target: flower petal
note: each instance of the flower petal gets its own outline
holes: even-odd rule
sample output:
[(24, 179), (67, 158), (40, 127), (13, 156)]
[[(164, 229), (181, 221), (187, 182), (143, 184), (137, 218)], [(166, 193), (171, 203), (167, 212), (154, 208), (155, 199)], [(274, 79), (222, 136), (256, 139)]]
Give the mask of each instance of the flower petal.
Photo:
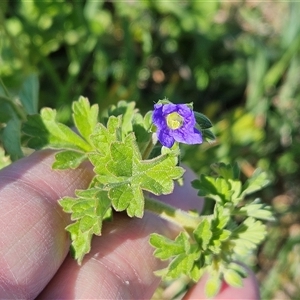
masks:
[(177, 112), (178, 110), (178, 105), (172, 104), (164, 104), (162, 110), (163, 116), (167, 116), (169, 114), (173, 112)]
[(157, 129), (162, 129), (167, 126), (165, 118), (162, 113), (162, 104), (155, 104), (155, 109), (152, 116), (152, 120), (155, 126), (156, 125), (159, 128)]
[(192, 128), (192, 130), (189, 130), (191, 129), (184, 126), (179, 129), (174, 131), (173, 134), (172, 134), (175, 140), (181, 143), (190, 144), (200, 144), (204, 141), (203, 140), (201, 133), (195, 128)]
[(166, 130), (162, 130), (158, 132), (157, 133), (158, 139), (161, 143), (164, 146), (170, 148), (172, 147), (175, 141), (174, 137), (170, 135), (170, 133)]

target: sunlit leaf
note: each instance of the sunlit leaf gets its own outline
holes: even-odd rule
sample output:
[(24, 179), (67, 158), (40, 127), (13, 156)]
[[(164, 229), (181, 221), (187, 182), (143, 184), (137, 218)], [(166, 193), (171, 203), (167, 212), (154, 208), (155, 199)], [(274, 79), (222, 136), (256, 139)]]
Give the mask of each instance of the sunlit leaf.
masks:
[(72, 245), (74, 252), (75, 258), (78, 262), (80, 264), (85, 254), (90, 251), (91, 239), (94, 233), (96, 235), (101, 235), (102, 224), (103, 220), (111, 216), (111, 202), (107, 195), (107, 192), (101, 191), (97, 189), (90, 189), (83, 191), (77, 191), (76, 194), (77, 198), (66, 197), (60, 200), (59, 203), (62, 207), (64, 211), (71, 214), (71, 220), (76, 221), (65, 228), (71, 233)]
[(124, 141), (116, 141), (116, 131), (111, 131), (112, 121), (114, 124), (113, 128), (118, 127), (117, 118), (111, 117), (106, 130), (104, 126), (99, 127), (96, 135), (92, 135), (93, 144), (97, 144), (102, 140), (101, 146), (98, 153), (93, 153), (88, 156), (95, 167), (96, 176), (96, 180), (106, 189), (114, 207), (118, 211), (126, 210), (129, 216), (133, 216), (142, 217), (144, 208), (144, 201), (143, 190), (148, 191), (156, 195), (167, 194), (171, 193), (174, 188), (174, 180), (179, 179), (183, 174), (183, 169), (176, 166), (177, 161), (175, 156), (171, 153), (159, 156), (151, 160), (142, 160), (141, 154), (137, 146), (134, 135), (130, 134), (125, 137)]
[(90, 136), (93, 132), (98, 122), (98, 105), (94, 105), (90, 106), (90, 104), (87, 98), (81, 97), (80, 97), (78, 101), (74, 102), (72, 107), (73, 113), (73, 119), (76, 126), (76, 127), (81, 135), (86, 141), (90, 142)]
[(56, 111), (49, 108), (42, 109), (40, 114), (32, 115), (28, 115), (28, 121), (24, 124), (23, 129), (24, 133), (31, 137), (28, 143), (29, 147), (36, 149), (40, 149), (46, 146), (51, 148), (75, 150), (84, 152), (88, 151), (92, 149), (90, 145), (83, 139), (77, 134), (64, 124), (60, 123), (56, 120)]

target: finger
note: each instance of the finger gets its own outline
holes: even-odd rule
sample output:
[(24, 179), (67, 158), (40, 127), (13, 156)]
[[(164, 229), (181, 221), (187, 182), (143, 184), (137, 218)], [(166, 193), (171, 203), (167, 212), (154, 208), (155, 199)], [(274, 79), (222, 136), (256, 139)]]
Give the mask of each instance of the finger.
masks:
[[(243, 279), (243, 288), (237, 288), (230, 286), (224, 282), (223, 283), (220, 291), (217, 296), (212, 299), (216, 299), (239, 299), (256, 300), (260, 300), (259, 289), (258, 284), (254, 274), (251, 270), (248, 270), (248, 277)], [(203, 276), (203, 278), (185, 295), (184, 300), (195, 299), (211, 299), (211, 298), (206, 297), (205, 292), (205, 287), (207, 276)]]
[(92, 176), (92, 170), (83, 166), (76, 170), (59, 171), (51, 170), (51, 166), (53, 162), (53, 151), (40, 151), (9, 166), (0, 172), (0, 251), (0, 298), (14, 299), (19, 298), (34, 298), (51, 279), (63, 261), (68, 251), (69, 243), (68, 235), (64, 229), (69, 221), (67, 215), (63, 213), (56, 201), (63, 196), (73, 196), (75, 188), (86, 188)]
[[(154, 271), (165, 267), (164, 263), (153, 257), (153, 249), (149, 243), (149, 234), (156, 232), (174, 238), (178, 233), (179, 228), (172, 225), (152, 214), (146, 213), (142, 219), (133, 218), (131, 219), (119, 214), (112, 223), (105, 223), (103, 232), (101, 237), (94, 238), (91, 252), (84, 258), (83, 265), (79, 267), (74, 260), (68, 257), (54, 278), (40, 296), (39, 299), (150, 299), (159, 284), (160, 279), (154, 275)], [(185, 201), (191, 205), (185, 204), (185, 209), (192, 209), (199, 200), (186, 179), (186, 187), (182, 187), (176, 186), (173, 196), (175, 198), (168, 200), (173, 204), (179, 204), (180, 201)], [(191, 179), (193, 175), (187, 171), (187, 179)], [(177, 197), (178, 194), (185, 195), (184, 199)]]
[(150, 214), (146, 214), (143, 219), (130, 219), (126, 217), (118, 217), (112, 223), (104, 225), (103, 236), (94, 238), (91, 251), (84, 259), (82, 266), (78, 266), (72, 258), (68, 257), (56, 275), (43, 292), (38, 299), (145, 299), (149, 299), (159, 284), (159, 280), (152, 272), (165, 266), (158, 260), (153, 257), (153, 249), (149, 244), (149, 234), (153, 232), (158, 232), (170, 235), (168, 231), (168, 224)]

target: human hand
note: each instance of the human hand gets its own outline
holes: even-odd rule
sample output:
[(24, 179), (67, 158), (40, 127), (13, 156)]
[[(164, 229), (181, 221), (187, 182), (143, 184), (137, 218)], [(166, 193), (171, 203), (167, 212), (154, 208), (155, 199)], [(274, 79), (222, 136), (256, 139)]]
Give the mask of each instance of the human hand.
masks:
[[(53, 152), (48, 150), (37, 152), (11, 165), (0, 172), (0, 280), (0, 299), (150, 299), (158, 285), (160, 279), (154, 275), (153, 271), (163, 268), (163, 263), (152, 256), (153, 248), (149, 245), (148, 238), (149, 234), (154, 232), (163, 233), (171, 238), (177, 234), (178, 228), (150, 213), (146, 213), (143, 219), (130, 219), (122, 214), (116, 214), (113, 222), (104, 224), (102, 237), (94, 237), (91, 252), (85, 257), (81, 267), (68, 254), (70, 243), (67, 233), (64, 228), (70, 223), (69, 216), (63, 212), (57, 201), (62, 196), (74, 196), (74, 189), (82, 189), (87, 187), (93, 175), (92, 169), (88, 166), (82, 166), (75, 170), (56, 171), (51, 169), (53, 161)], [(237, 289), (224, 285), (216, 299), (259, 299), (258, 288), (254, 276), (251, 272), (249, 277), (244, 280), (244, 287)], [(184, 209), (201, 208), (201, 204), (195, 190), (188, 185), (183, 187), (176, 187), (174, 194), (164, 197), (165, 201)], [(186, 294), (185, 299), (205, 299), (203, 286), (205, 282), (205, 277)], [(192, 172), (187, 172), (187, 177), (193, 178)]]

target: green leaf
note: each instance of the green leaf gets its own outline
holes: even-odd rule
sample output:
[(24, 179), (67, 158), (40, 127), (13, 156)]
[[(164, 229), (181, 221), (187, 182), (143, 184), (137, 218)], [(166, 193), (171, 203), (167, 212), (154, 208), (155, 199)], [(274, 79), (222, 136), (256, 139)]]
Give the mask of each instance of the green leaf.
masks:
[(168, 271), (166, 275), (165, 274), (165, 279), (169, 280), (170, 279), (174, 279), (179, 277), (183, 274), (190, 276), (190, 273), (193, 268), (195, 261), (199, 259), (200, 253), (201, 252), (196, 252), (192, 253), (184, 254), (177, 255), (175, 259), (173, 259), (168, 268)]
[(101, 191), (98, 189), (89, 189), (89, 190), (76, 191), (77, 198), (66, 197), (60, 200), (59, 203), (65, 212), (70, 213), (72, 221), (76, 221), (66, 227), (66, 230), (70, 232), (72, 241), (72, 246), (74, 250), (75, 257), (80, 265), (84, 256), (84, 255), (90, 251), (91, 241), (93, 234), (97, 235), (101, 235), (102, 224), (103, 220), (111, 216), (111, 202), (105, 191)]
[(124, 137), (133, 130), (132, 121), (134, 116), (135, 110), (135, 102), (127, 102), (123, 100), (117, 103), (117, 106), (111, 106), (108, 110), (108, 116), (116, 116), (114, 117), (122, 116), (121, 121), (121, 125), (123, 137)]
[(233, 249), (233, 253), (243, 256), (249, 253), (249, 251), (253, 250), (262, 242), (266, 235), (266, 226), (262, 222), (258, 221), (251, 217), (249, 217), (241, 224), (235, 229), (233, 231), (231, 235), (231, 241), (235, 245)]
[(248, 273), (247, 269), (244, 266), (234, 262), (230, 262), (232, 263), (229, 263), (227, 267), (229, 268), (227, 269), (231, 269), (238, 273), (242, 278), (246, 278)]
[(27, 77), (23, 84), (19, 93), (20, 100), (28, 115), (29, 114), (33, 114), (37, 113), (38, 109), (39, 93), (39, 82), (37, 74), (31, 74), (31, 75)]
[(149, 241), (152, 246), (156, 248), (155, 253), (154, 251), (154, 256), (162, 260), (165, 260), (178, 255), (184, 253), (188, 250), (189, 244), (187, 236), (182, 232), (176, 237), (175, 241), (172, 240), (164, 236), (155, 233), (150, 235), (150, 239)]
[(198, 195), (201, 196), (215, 200), (218, 203), (223, 203), (228, 202), (231, 200), (231, 196), (233, 192), (231, 189), (231, 186), (229, 182), (223, 178), (220, 177), (216, 178), (209, 176), (203, 175), (203, 174), (200, 176), (200, 180), (196, 180), (192, 182), (193, 187), (197, 189), (199, 189)]
[(6, 101), (2, 99), (6, 99), (6, 97), (4, 95), (3, 98), (0, 94), (0, 123), (7, 123), (14, 115), (15, 117), (15, 112), (13, 110), (11, 106), (7, 101)]
[(234, 166), (220, 162), (221, 163), (216, 163), (211, 165), (212, 170), (219, 176), (220, 176), (227, 180), (231, 179), (232, 180), (238, 180), (239, 178), (239, 169), (236, 163)]
[(4, 128), (2, 133), (3, 145), (7, 153), (10, 157), (12, 161), (15, 161), (23, 157), (23, 153), (21, 147), (21, 122), (18, 118), (14, 118), (10, 120), (9, 120)]
[(216, 228), (221, 229), (225, 228), (229, 221), (231, 216), (231, 213), (229, 209), (224, 207), (220, 205), (216, 205), (214, 209), (214, 215), (215, 219), (213, 220), (213, 224)]
[(87, 159), (87, 157), (85, 153), (69, 150), (65, 150), (67, 151), (62, 151), (57, 153), (55, 156), (55, 161), (52, 166), (53, 169), (67, 169), (71, 168), (72, 169), (76, 169), (81, 163)]
[(223, 274), (224, 276), (225, 281), (231, 286), (238, 288), (243, 286), (243, 280), (240, 274), (232, 269), (226, 269)]
[(200, 127), (202, 129), (207, 129), (212, 127), (213, 126), (211, 122), (208, 117), (207, 118), (204, 114), (197, 112), (194, 111), (194, 115), (196, 120), (196, 122)]
[(153, 111), (149, 111), (145, 114), (144, 119), (144, 126), (147, 131), (148, 132), (149, 132), (152, 125), (152, 119)]
[(163, 236), (156, 234), (151, 234), (150, 239), (150, 244), (157, 249), (154, 252), (155, 257), (159, 258), (163, 260), (173, 258), (171, 262), (167, 268), (154, 272), (159, 276), (161, 276), (166, 279), (174, 279), (184, 274), (193, 278), (198, 278), (201, 274), (200, 268), (195, 266), (196, 263), (198, 263), (200, 267), (200, 251), (198, 245), (193, 244), (192, 246), (190, 243), (189, 238), (186, 233), (182, 232), (176, 237), (175, 241), (169, 239)]
[(171, 193), (174, 188), (174, 181), (182, 176), (184, 171), (182, 168), (176, 166), (177, 162), (177, 158), (171, 153), (163, 155), (151, 160), (142, 160), (141, 155), (136, 143), (134, 134), (127, 135), (122, 142), (117, 140), (116, 128), (118, 128), (117, 118), (111, 116), (107, 128), (100, 125), (96, 134), (92, 136), (92, 140), (95, 145), (99, 144), (103, 145), (98, 148), (100, 152), (90, 153), (89, 158), (95, 167), (94, 170), (97, 175), (96, 179), (103, 188), (107, 190), (115, 210), (120, 211), (127, 210), (127, 214), (131, 217), (135, 216), (142, 217), (144, 209), (144, 201), (143, 190), (158, 195)]
[(270, 181), (267, 177), (267, 174), (261, 170), (257, 168), (251, 178), (248, 179), (243, 187), (243, 191), (241, 197), (248, 195), (260, 190), (266, 186), (270, 183)]
[(222, 163), (212, 165), (212, 167), (219, 176), (215, 178), (215, 177), (204, 175), (200, 175), (200, 179), (192, 181), (192, 185), (194, 188), (199, 190), (198, 195), (215, 200), (218, 204), (232, 203), (235, 207), (242, 199), (240, 195), (242, 186), (240, 181), (235, 179), (230, 179), (236, 177), (236, 171), (230, 165), (226, 165)]
[(84, 140), (78, 135), (65, 125), (56, 121), (56, 111), (49, 108), (45, 108), (41, 110), (40, 115), (34, 115), (28, 116), (28, 121), (24, 124), (23, 129), (24, 133), (31, 137), (28, 143), (29, 147), (36, 149), (40, 149), (46, 146), (50, 148), (70, 150), (75, 150), (83, 152), (91, 151), (91, 146)]
[(211, 143), (215, 141), (216, 139), (216, 137), (213, 132), (209, 129), (202, 129), (201, 131), (203, 139), (209, 143)]
[(241, 195), (242, 185), (241, 181), (237, 180), (233, 180), (229, 179), (228, 181), (230, 185), (231, 189), (231, 198), (230, 202), (231, 202), (236, 206), (242, 199)]
[(147, 145), (148, 145), (151, 133), (150, 132), (150, 128), (152, 124), (152, 112), (147, 113), (144, 118), (138, 111), (135, 107), (135, 102), (118, 101), (117, 106), (111, 106), (108, 110), (108, 116), (122, 116), (120, 125), (122, 133), (122, 137), (125, 138), (129, 133), (134, 132), (139, 149), (143, 153)]
[(193, 233), (196, 240), (203, 250), (206, 250), (208, 245), (209, 245), (211, 238), (212, 238), (211, 223), (209, 220), (205, 219), (198, 225), (198, 226), (194, 231)]
[(198, 282), (203, 275), (205, 270), (205, 268), (203, 266), (204, 263), (202, 257), (200, 257), (200, 259), (194, 262), (194, 264), (191, 270), (189, 275), (194, 282)]
[(66, 226), (66, 230), (70, 233), (72, 242), (71, 245), (71, 252), (73, 255), (74, 259), (76, 259), (79, 265), (80, 265), (85, 255), (86, 254), (90, 252), (91, 246), (91, 240), (93, 235), (91, 231), (84, 231), (80, 230), (80, 222), (70, 224), (67, 228)]
[(90, 143), (90, 136), (93, 132), (98, 122), (98, 113), (99, 109), (97, 104), (90, 106), (90, 104), (87, 98), (81, 96), (78, 101), (74, 102), (73, 103), (72, 107), (74, 124), (75, 124), (78, 131), (84, 139)]
[[(90, 138), (93, 145), (96, 150), (100, 153), (104, 160), (105, 162), (109, 157), (110, 146), (112, 142), (121, 141), (122, 139), (122, 129), (121, 127), (122, 121), (121, 117), (116, 117), (112, 116), (108, 119), (107, 126), (106, 128), (102, 123), (98, 123), (93, 133)], [(100, 165), (95, 167), (96, 172), (99, 171), (100, 173), (103, 168), (104, 167), (99, 164)]]
[(254, 217), (254, 218), (263, 220), (274, 221), (275, 219), (272, 213), (271, 208), (271, 207), (264, 204), (260, 203), (260, 199), (257, 199), (251, 203), (244, 206), (239, 209), (238, 213), (244, 215), (246, 215), (250, 217)]
[(218, 275), (219, 274), (210, 274), (206, 282), (205, 287), (205, 293), (208, 298), (212, 298), (217, 295), (221, 287), (221, 284), (222, 282)]
[(151, 136), (152, 134), (149, 129), (150, 128), (148, 123), (146, 123), (150, 121), (148, 119), (151, 114), (147, 113), (144, 119), (141, 114), (135, 113), (132, 122), (133, 130), (135, 134), (136, 140), (136, 141), (141, 152), (142, 154), (147, 149), (145, 148), (149, 145), (149, 141), (151, 141)]

